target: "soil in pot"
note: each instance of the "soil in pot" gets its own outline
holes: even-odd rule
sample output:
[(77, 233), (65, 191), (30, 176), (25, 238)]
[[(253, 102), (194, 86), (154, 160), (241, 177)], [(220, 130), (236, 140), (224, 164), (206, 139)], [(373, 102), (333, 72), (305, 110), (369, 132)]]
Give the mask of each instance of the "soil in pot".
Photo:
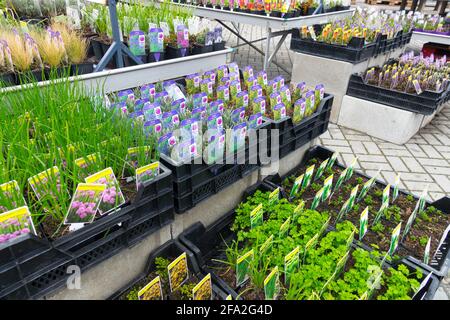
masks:
[[(369, 225), (367, 233), (364, 237), (362, 243), (383, 251), (388, 251), (393, 229), (402, 221), (402, 233), (409, 217), (412, 213), (417, 201), (414, 197), (400, 193), (394, 203), (390, 202), (389, 207), (379, 222), (373, 226), (373, 221), (381, 204), (383, 189), (375, 184), (369, 191), (365, 198), (355, 204), (352, 210), (345, 215), (342, 219), (351, 221), (355, 226), (359, 227), (360, 214), (369, 205)], [(450, 216), (441, 212), (430, 206), (425, 211), (418, 215), (410, 231), (396, 253), (402, 256), (410, 255), (422, 261), (422, 259), (428, 237), (432, 237), (430, 253), (434, 253), (438, 247), (440, 239), (450, 221)], [(354, 173), (352, 177), (339, 188), (329, 199), (318, 206), (317, 211), (329, 211), (332, 216), (331, 225), (335, 224), (337, 216), (344, 203), (350, 196), (351, 190), (359, 184), (359, 192), (368, 179)], [(323, 185), (324, 179), (333, 173), (333, 188), (343, 169), (335, 166), (323, 174), (321, 178), (315, 181), (304, 191), (299, 193), (293, 200), (297, 204), (301, 198), (305, 203), (305, 207), (310, 207), (314, 197)], [(287, 178), (281, 183), (289, 196), (296, 177), (304, 173), (309, 165), (316, 164), (316, 170), (322, 161), (318, 159), (311, 159), (309, 163), (300, 169), (294, 174)]]

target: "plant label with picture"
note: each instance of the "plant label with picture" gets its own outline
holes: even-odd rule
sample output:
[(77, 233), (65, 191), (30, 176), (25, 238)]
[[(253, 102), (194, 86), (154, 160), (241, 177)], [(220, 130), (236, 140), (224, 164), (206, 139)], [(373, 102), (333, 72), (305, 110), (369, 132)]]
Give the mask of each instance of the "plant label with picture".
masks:
[(27, 234), (32, 234), (37, 235), (29, 209), (26, 205), (9, 211), (4, 212), (0, 214), (0, 245), (17, 238)]
[(298, 246), (286, 255), (284, 259), (285, 283), (288, 284), (290, 280), (291, 275), (298, 269), (299, 265), (299, 257), (300, 247)]
[(254, 257), (254, 253), (253, 249), (243, 255), (239, 257), (238, 258), (236, 264), (236, 286), (240, 286), (242, 284), (246, 282), (249, 277), (249, 272), (250, 264)]
[(159, 162), (156, 162), (152, 163), (136, 169), (136, 186), (138, 191), (140, 185), (144, 185), (148, 182), (153, 180), (158, 176), (160, 169), (160, 167)]
[(261, 202), (258, 206), (253, 209), (250, 213), (250, 223), (251, 229), (255, 228), (263, 224), (263, 207)]
[(343, 271), (348, 260), (350, 255), (350, 251), (347, 251), (345, 255), (337, 262), (336, 267), (334, 272), (335, 276), (337, 276)]
[(189, 272), (188, 268), (187, 255), (184, 251), (182, 254), (169, 264), (167, 268), (168, 272), (169, 281), (170, 287), (170, 291), (173, 292), (184, 284), (189, 278)]
[(402, 242), (406, 237), (410, 230), (414, 222), (414, 220), (417, 214), (417, 211), (418, 207), (416, 206), (415, 210), (412, 212), (407, 221), (407, 223), (404, 229), (402, 235), (402, 240), (401, 238)]
[(366, 233), (368, 228), (368, 221), (369, 207), (366, 207), (362, 213), (361, 212), (360, 219), (359, 238), (360, 242)]
[(350, 200), (351, 199), (347, 199), (345, 203), (342, 206), (340, 210), (336, 219), (336, 223), (338, 223), (348, 211)]
[(298, 205), (297, 206), (293, 211), (292, 218), (293, 216), (293, 220), (295, 220), (298, 215), (299, 215), (301, 211), (302, 212), (305, 206), (305, 202), (302, 200), (300, 200)]
[(359, 185), (357, 185), (352, 189), (351, 194), (349, 200), (347, 212), (349, 212), (353, 207), (355, 203), (357, 192), (358, 194)]
[(388, 207), (388, 205), (387, 203), (383, 203), (377, 213), (374, 219), (373, 224), (374, 225), (378, 223), (383, 215), (385, 211)]
[(141, 146), (139, 147), (132, 147), (127, 149), (126, 161), (123, 169), (122, 176), (125, 176), (125, 171), (126, 167), (128, 167), (132, 169), (133, 174), (134, 172), (141, 164), (146, 163), (150, 160), (151, 152), (151, 147), (149, 146)]
[(334, 152), (332, 156), (330, 157), (326, 167), (325, 170), (325, 171), (329, 170), (333, 170), (332, 169), (336, 161), (338, 154), (337, 152)]
[(11, 181), (7, 182), (0, 185), (0, 213), (12, 210), (20, 207), (27, 206), (26, 201), (24, 197), (16, 180)]
[(279, 200), (280, 196), (280, 189), (279, 187), (277, 188), (269, 194), (268, 202), (269, 206), (272, 206), (277, 204)]
[(55, 166), (48, 169), (36, 175), (29, 178), (28, 181), (34, 193), (39, 201), (43, 199), (49, 194), (52, 198), (57, 198), (57, 195), (61, 193), (61, 181), (59, 168)]
[(327, 159), (323, 161), (318, 168), (315, 175), (314, 180), (318, 180), (323, 174), (327, 166), (329, 159)]
[(396, 177), (394, 182), (392, 198), (392, 203), (398, 198), (399, 192), (400, 176), (400, 172)]
[(100, 164), (101, 163), (99, 154), (98, 153), (95, 153), (79, 158), (75, 160), (75, 164), (79, 171), (78, 174), (80, 178), (84, 178), (96, 172), (101, 169)]
[(310, 184), (312, 177), (314, 171), (315, 165), (311, 165), (311, 166), (307, 168), (305, 173), (304, 176), (302, 183), (301, 191), (305, 190)]
[(279, 292), (279, 287), (280, 289), (279, 282), (279, 275), (278, 266), (275, 266), (275, 267), (270, 273), (264, 280), (264, 286), (265, 300), (275, 300)]
[(391, 186), (392, 185), (388, 184), (383, 191), (382, 198), (382, 205), (384, 205), (388, 206), (389, 204), (390, 194), (390, 190)]
[(279, 233), (279, 238), (282, 238), (286, 236), (289, 232), (290, 225), (291, 221), (291, 217), (288, 217), (284, 223), (280, 226)]
[(100, 215), (107, 214), (114, 210), (115, 208), (119, 207), (125, 203), (125, 199), (120, 188), (120, 185), (116, 178), (111, 166), (95, 174), (84, 179), (86, 183), (104, 184), (107, 186), (103, 194), (98, 210)]
[(401, 229), (401, 221), (394, 229), (391, 236), (391, 240), (389, 248), (389, 255), (392, 256), (396, 250), (398, 246), (399, 241), (399, 237)]
[(300, 187), (303, 180), (304, 174), (303, 174), (298, 177), (297, 176), (296, 180), (295, 180), (290, 193), (290, 197), (291, 199), (294, 198), (298, 191)]
[(311, 207), (310, 209), (312, 210), (316, 210), (316, 209), (319, 205), (322, 200), (323, 195), (324, 191), (325, 188), (323, 186), (316, 194), (312, 202)]
[(129, 35), (129, 48), (133, 55), (137, 56), (141, 56), (145, 55), (145, 46), (146, 48), (145, 39), (145, 34), (143, 31), (137, 30), (133, 30)]
[(261, 246), (259, 251), (262, 257), (267, 254), (271, 251), (273, 244), (274, 236), (272, 233)]
[(141, 300), (163, 300), (162, 286), (159, 275), (157, 276), (145, 286), (138, 292), (138, 299)]
[(356, 163), (357, 163), (358, 157), (355, 157), (352, 161), (350, 165), (347, 169), (346, 175), (345, 176), (344, 181), (347, 181), (352, 177)]
[[(412, 297), (411, 300), (415, 300), (417, 299), (417, 295), (426, 285), (433, 274), (433, 272), (429, 272), (427, 276), (423, 279), (415, 293)], [(420, 300), (423, 300), (424, 298), (425, 292), (421, 298), (420, 296)]]
[(428, 265), (429, 263), (430, 258), (431, 242), (431, 235), (428, 239), (425, 249), (424, 254), (424, 256), (423, 260), (424, 264)]
[(329, 197), (331, 193), (332, 187), (333, 178), (333, 174), (327, 178), (325, 179), (324, 186), (324, 190), (322, 196), (322, 201), (326, 201)]
[(64, 220), (64, 224), (81, 224), (92, 223), (94, 219), (102, 198), (102, 196), (107, 187), (106, 184), (79, 183), (74, 194), (65, 218)]
[(193, 295), (193, 300), (212, 300), (213, 296), (212, 287), (211, 275), (209, 272), (193, 289), (192, 291)]
[(335, 185), (333, 193), (334, 192), (336, 192), (342, 185), (342, 184), (344, 181), (348, 171), (348, 168), (347, 168), (341, 172), (341, 174), (338, 179)]
[(422, 193), (418, 201), (418, 213), (421, 213), (425, 208), (426, 202), (426, 198), (428, 191), (428, 186), (427, 186)]
[(365, 197), (370, 189), (371, 189), (375, 182), (375, 180), (377, 176), (380, 171), (378, 171), (378, 173), (373, 177), (366, 182), (364, 184), (357, 199), (357, 203), (358, 202), (365, 198)]

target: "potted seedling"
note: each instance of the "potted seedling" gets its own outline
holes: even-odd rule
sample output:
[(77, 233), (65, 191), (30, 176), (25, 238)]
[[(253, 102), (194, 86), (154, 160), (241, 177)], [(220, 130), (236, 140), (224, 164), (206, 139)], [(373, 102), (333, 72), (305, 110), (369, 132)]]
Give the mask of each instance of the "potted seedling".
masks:
[(214, 43), (214, 32), (211, 32), (205, 29), (205, 30), (201, 32), (194, 36), (191, 36), (190, 42), (192, 46), (191, 50), (191, 54), (199, 54), (203, 53), (212, 52), (213, 51)]
[(168, 44), (166, 50), (167, 58), (169, 59), (183, 57), (189, 55), (189, 50), (188, 52), (189, 44), (189, 33), (187, 28), (183, 25), (177, 25), (175, 33), (171, 33), (168, 40)]

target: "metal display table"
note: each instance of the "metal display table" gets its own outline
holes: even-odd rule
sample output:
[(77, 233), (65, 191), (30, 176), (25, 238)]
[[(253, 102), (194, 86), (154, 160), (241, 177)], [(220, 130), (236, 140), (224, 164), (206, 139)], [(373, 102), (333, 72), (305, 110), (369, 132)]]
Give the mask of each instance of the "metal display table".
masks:
[[(90, 92), (99, 94), (113, 92), (138, 86), (145, 84), (181, 77), (193, 73), (210, 70), (227, 63), (227, 55), (233, 51), (232, 47), (227, 49), (208, 53), (200, 54), (157, 62), (144, 64), (116, 69), (97, 72), (68, 78), (71, 83), (80, 83)], [(37, 84), (27, 84), (9, 87), (0, 90), (0, 93), (16, 92), (37, 86), (42, 87), (54, 84), (59, 81), (66, 81), (66, 79), (59, 79), (55, 80), (38, 82)]]
[(435, 34), (423, 32), (414, 31), (412, 35), (411, 41), (416, 41), (429, 42), (447, 45), (450, 45), (450, 36), (445, 35)]
[[(309, 26), (317, 24), (324, 24), (330, 21), (344, 18), (352, 16), (355, 10), (353, 9), (327, 13), (296, 17), (287, 19), (225, 10), (193, 5), (176, 3), (174, 2), (175, 5), (186, 7), (192, 9), (194, 15), (210, 19), (214, 19), (238, 38), (238, 44), (235, 48), (240, 47), (239, 40), (243, 41), (244, 45), (248, 45), (264, 57), (264, 70), (266, 70), (271, 62), (272, 62), (285, 72), (290, 73), (286, 68), (282, 66), (275, 61), (272, 61), (286, 38), (293, 28), (298, 28), (304, 26)], [(246, 24), (258, 26), (265, 28), (267, 33), (267, 37), (255, 40), (247, 40), (241, 34), (241, 24)], [(253, 44), (258, 42), (266, 40), (265, 53)], [(269, 52), (272, 39), (281, 36), (277, 43), (273, 52)], [(226, 21), (230, 22), (232, 26), (225, 24)]]

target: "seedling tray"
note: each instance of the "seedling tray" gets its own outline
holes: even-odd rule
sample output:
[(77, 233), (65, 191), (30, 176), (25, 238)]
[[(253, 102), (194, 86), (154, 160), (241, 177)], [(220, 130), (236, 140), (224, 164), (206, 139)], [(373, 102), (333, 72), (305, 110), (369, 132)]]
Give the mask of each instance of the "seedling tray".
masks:
[[(119, 299), (127, 293), (132, 288), (140, 283), (142, 283), (152, 271), (156, 269), (156, 265), (155, 262), (157, 257), (168, 258), (175, 258), (185, 252), (186, 252), (189, 270), (198, 278), (201, 279), (206, 275), (199, 267), (193, 253), (189, 251), (186, 247), (176, 240), (171, 240), (152, 252), (150, 254), (148, 258), (143, 272), (128, 284), (109, 297), (108, 300), (115, 300)], [(212, 277), (212, 282), (213, 296), (217, 299), (225, 300), (228, 294), (221, 289), (216, 283), (214, 278)], [(167, 297), (163, 298), (167, 300)]]
[[(412, 256), (401, 257), (428, 272), (432, 272), (440, 279), (447, 275), (448, 266), (446, 266), (446, 260), (450, 260), (450, 233), (443, 235), (443, 242), (437, 249), (435, 255), (430, 257), (430, 264), (426, 265), (422, 262)], [(320, 146), (315, 146), (307, 152), (299, 166), (298, 166), (282, 177), (278, 175), (267, 177), (265, 181), (277, 186), (281, 186), (282, 181), (287, 177), (296, 173), (311, 159), (316, 158), (320, 160), (324, 160), (330, 157), (334, 152), (327, 148)], [(446, 214), (450, 213), (450, 197), (444, 197), (434, 202), (426, 201), (426, 208), (432, 206)], [(416, 202), (419, 198), (403, 190), (399, 190), (399, 194), (407, 196), (411, 195)], [(382, 189), (386, 188), (386, 184), (378, 179), (374, 182)], [(356, 170), (355, 169), (354, 174), (370, 180), (370, 177)], [(335, 165), (343, 169), (346, 167), (336, 161)], [(282, 189), (282, 194), (287, 197), (286, 193)], [(354, 240), (360, 246), (361, 242)], [(393, 191), (393, 187), (391, 187), (391, 195)], [(399, 248), (401, 248), (403, 244), (399, 244)]]
[(440, 105), (448, 100), (448, 88), (446, 91), (438, 92), (425, 91), (419, 95), (396, 91), (364, 83), (362, 76), (354, 73), (350, 78), (347, 91), (347, 95), (362, 99), (367, 100), (412, 112), (425, 115), (430, 115), (434, 113)]

